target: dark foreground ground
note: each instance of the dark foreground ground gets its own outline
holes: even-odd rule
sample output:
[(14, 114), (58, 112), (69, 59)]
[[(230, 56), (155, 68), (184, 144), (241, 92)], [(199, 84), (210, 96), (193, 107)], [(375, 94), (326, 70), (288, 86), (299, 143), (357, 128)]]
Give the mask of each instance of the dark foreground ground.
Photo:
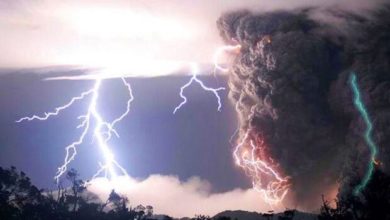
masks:
[[(113, 190), (107, 200), (102, 202), (96, 196), (87, 192), (83, 181), (79, 179), (77, 171), (73, 170), (68, 171), (66, 178), (68, 186), (64, 187), (60, 185), (55, 192), (49, 192), (39, 189), (32, 184), (28, 176), (23, 172), (18, 171), (15, 167), (5, 168), (0, 168), (0, 220), (67, 220), (90, 219), (104, 220), (108, 219), (119, 220), (146, 219), (174, 219), (166, 215), (155, 215), (153, 212), (153, 207), (148, 205), (139, 205), (135, 207), (129, 207), (129, 199), (121, 196)], [(294, 219), (299, 220), (310, 220), (314, 219), (323, 220), (368, 220), (379, 219), (383, 220), (390, 219), (390, 177), (379, 170), (376, 170), (370, 182), (360, 195), (356, 196), (353, 195), (341, 198), (336, 201), (337, 207), (332, 209), (325, 200), (319, 215), (300, 212), (296, 210), (287, 210), (282, 213), (261, 213), (242, 211), (224, 211), (212, 217), (202, 215), (202, 210), (199, 210), (199, 215), (189, 218), (184, 218), (180, 220), (198, 219), (202, 220), (213, 219), (226, 220), (230, 219), (249, 220), (290, 220)]]

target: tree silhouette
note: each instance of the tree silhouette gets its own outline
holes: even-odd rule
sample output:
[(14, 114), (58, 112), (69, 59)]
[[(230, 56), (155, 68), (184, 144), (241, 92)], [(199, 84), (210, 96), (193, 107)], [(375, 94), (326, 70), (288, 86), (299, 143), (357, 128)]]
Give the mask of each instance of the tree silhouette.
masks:
[(21, 218), (26, 214), (30, 213), (33, 207), (43, 203), (44, 198), (41, 193), (42, 193), (38, 188), (32, 185), (29, 178), (22, 172), (18, 172), (14, 166), (9, 169), (4, 169), (0, 167), (0, 219), (17, 219)]
[[(57, 192), (45, 192), (33, 185), (25, 173), (17, 171), (16, 167), (11, 167), (7, 169), (0, 167), (0, 220), (77, 220), (81, 219), (108, 220), (130, 220), (153, 219), (153, 206), (147, 206), (139, 205), (134, 208), (128, 207), (129, 199), (112, 190), (107, 200), (103, 203), (98, 200), (97, 196), (90, 193), (86, 190), (85, 183), (80, 179), (76, 170), (72, 169), (66, 174), (66, 180), (70, 183), (69, 187), (64, 187), (60, 184)], [(359, 196), (346, 196), (336, 201), (336, 208), (330, 207), (329, 203), (323, 199), (323, 204), (320, 215), (318, 217), (319, 220), (375, 220), (390, 219), (390, 176), (379, 169), (376, 169), (369, 183)], [(278, 220), (289, 220), (294, 219), (296, 210), (286, 210), (282, 215), (278, 216)], [(191, 219), (198, 220), (206, 220), (213, 219), (205, 215), (197, 215)], [(266, 219), (273, 219), (275, 215), (273, 212), (262, 214)], [(223, 220), (229, 220), (229, 217), (217, 217), (214, 219)], [(162, 216), (161, 219), (173, 219), (168, 216)]]
[(72, 194), (70, 194), (66, 195), (66, 199), (68, 203), (69, 203), (73, 206), (72, 211), (75, 212), (78, 205), (79, 200), (81, 200), (81, 198), (79, 196), (80, 193), (84, 192), (84, 191), (86, 188), (83, 180), (79, 179), (78, 178), (79, 174), (78, 173), (75, 169), (71, 169), (67, 172), (66, 179), (68, 179), (71, 183), (71, 190)]
[[(121, 196), (113, 190), (110, 194), (108, 200), (104, 203), (96, 203), (97, 197), (88, 193), (84, 182), (80, 179), (77, 170), (71, 169), (66, 176), (66, 180), (70, 182), (70, 188), (63, 188), (61, 183), (57, 192), (44, 192), (33, 185), (25, 173), (17, 171), (15, 167), (8, 169), (4, 169), (0, 167), (0, 220), (11, 220), (70, 220), (87, 219), (106, 220), (110, 219), (117, 220), (151, 219), (153, 214), (153, 207), (140, 205), (133, 209), (127, 207), (128, 201), (126, 197)], [(106, 211), (103, 210), (107, 207)]]
[(194, 219), (193, 217), (192, 220), (210, 220), (211, 218), (209, 216), (200, 214), (201, 215), (195, 215)]
[(323, 205), (321, 209), (321, 213), (318, 217), (319, 220), (347, 220), (354, 219), (352, 220), (390, 219), (390, 200), (389, 202), (390, 194), (390, 176), (377, 168), (374, 172), (371, 180), (364, 190), (357, 196), (352, 195), (346, 196), (336, 201), (336, 208), (331, 208), (328, 202), (323, 199)]

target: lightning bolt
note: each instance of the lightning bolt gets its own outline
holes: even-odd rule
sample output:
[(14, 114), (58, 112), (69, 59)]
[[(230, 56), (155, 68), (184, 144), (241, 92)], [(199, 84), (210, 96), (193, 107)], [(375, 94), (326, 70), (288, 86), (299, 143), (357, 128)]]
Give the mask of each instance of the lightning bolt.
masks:
[[(124, 78), (124, 76), (121, 77), (122, 82), (129, 92), (129, 97), (127, 104), (126, 111), (109, 123), (100, 114), (97, 105), (99, 97), (99, 90), (104, 78), (99, 76), (94, 76), (90, 78), (95, 80), (93, 88), (87, 91), (83, 92), (78, 96), (74, 97), (67, 103), (61, 106), (57, 107), (51, 112), (46, 112), (42, 115), (35, 115), (18, 119), (16, 122), (19, 123), (26, 121), (32, 121), (36, 120), (41, 121), (45, 121), (52, 117), (57, 116), (64, 110), (69, 108), (76, 102), (84, 99), (89, 96), (91, 96), (88, 109), (85, 114), (79, 116), (78, 119), (81, 121), (77, 127), (82, 129), (80, 136), (73, 142), (65, 147), (65, 156), (63, 164), (59, 167), (54, 179), (58, 182), (67, 170), (69, 165), (75, 158), (77, 154), (77, 147), (83, 144), (88, 134), (92, 134), (93, 139), (96, 140), (98, 146), (104, 158), (104, 163), (99, 163), (100, 168), (97, 171), (92, 178), (93, 179), (100, 175), (104, 172), (106, 178), (114, 179), (118, 176), (117, 171), (119, 170), (123, 176), (128, 176), (126, 170), (116, 161), (114, 156), (108, 143), (114, 134), (119, 139), (119, 135), (114, 126), (129, 114), (131, 102), (135, 99), (134, 98), (131, 86)], [(182, 101), (173, 111), (174, 114), (188, 101), (183, 91), (193, 83), (197, 83), (206, 91), (213, 93), (217, 99), (219, 112), (221, 109), (221, 99), (218, 92), (226, 89), (223, 87), (215, 88), (207, 87), (197, 76), (199, 71), (197, 63), (190, 63), (192, 77), (190, 79), (186, 84), (181, 87), (180, 94)], [(218, 65), (219, 56), (225, 51), (237, 50), (242, 46), (238, 45), (236, 46), (228, 46), (222, 47), (215, 52), (214, 61), (215, 69), (225, 72), (228, 70)], [(63, 79), (72, 79), (66, 77)]]
[[(264, 146), (264, 140), (260, 140), (255, 143), (249, 136), (250, 131), (247, 131), (241, 141), (235, 146), (233, 155), (236, 165), (237, 165), (245, 170), (246, 174), (252, 178), (253, 189), (261, 194), (265, 202), (271, 205), (277, 204), (283, 201), (289, 190), (289, 177), (282, 177), (276, 169), (271, 158), (265, 159)], [(225, 73), (229, 71), (229, 68), (222, 67), (219, 63), (219, 59), (222, 54), (228, 52), (239, 53), (241, 49), (241, 45), (237, 44), (238, 45), (231, 45), (223, 46), (217, 49), (213, 57), (214, 67), (214, 76), (217, 70)], [(230, 143), (238, 133), (240, 129), (236, 129), (233, 135), (230, 137)], [(235, 107), (237, 112), (239, 112), (238, 107), (238, 101)], [(272, 117), (276, 117), (274, 113)], [(252, 115), (254, 110), (252, 109)]]
[(372, 176), (376, 162), (377, 163), (376, 159), (377, 153), (377, 147), (375, 143), (372, 138), (373, 125), (370, 118), (366, 108), (362, 100), (360, 90), (357, 81), (356, 73), (352, 72), (350, 78), (350, 84), (352, 91), (354, 95), (354, 104), (364, 121), (366, 125), (366, 129), (364, 133), (364, 139), (366, 143), (369, 148), (371, 154), (371, 158), (368, 164), (368, 168), (364, 176), (359, 185), (356, 186), (354, 190), (354, 194), (357, 195), (366, 187)]
[(180, 92), (179, 94), (182, 99), (182, 102), (177, 106), (175, 108), (173, 112), (174, 115), (181, 107), (187, 103), (187, 98), (184, 94), (184, 90), (188, 87), (193, 83), (198, 83), (201, 87), (203, 89), (206, 91), (211, 92), (214, 94), (217, 99), (218, 105), (218, 111), (220, 111), (222, 106), (221, 101), (221, 99), (218, 93), (220, 91), (225, 89), (224, 87), (214, 88), (209, 87), (205, 86), (203, 82), (197, 77), (198, 71), (199, 73), (198, 66), (196, 63), (191, 63), (191, 70), (192, 76), (188, 82), (184, 85), (181, 87)]
[(238, 44), (236, 45), (227, 45), (219, 47), (216, 51), (213, 56), (214, 70), (214, 74), (215, 74), (217, 70), (218, 70), (225, 73), (229, 71), (231, 69), (224, 67), (223, 67), (219, 64), (219, 60), (222, 55), (227, 52), (233, 52), (237, 53), (240, 51), (241, 47), (242, 46)]
[(83, 129), (77, 140), (65, 147), (65, 154), (64, 163), (59, 168), (54, 178), (58, 183), (60, 178), (66, 171), (69, 165), (75, 158), (77, 154), (77, 147), (83, 143), (88, 133), (91, 133), (99, 148), (104, 158), (104, 164), (100, 163), (100, 168), (93, 177), (94, 178), (104, 172), (107, 179), (108, 176), (112, 179), (116, 178), (118, 175), (116, 171), (119, 170), (122, 175), (128, 176), (126, 170), (116, 161), (108, 143), (113, 135), (119, 137), (119, 135), (115, 129), (115, 125), (123, 119), (129, 112), (131, 103), (134, 99), (133, 93), (130, 85), (123, 77), (121, 80), (123, 84), (129, 92), (129, 98), (127, 102), (126, 111), (112, 121), (110, 122), (105, 121), (98, 111), (97, 105), (99, 97), (99, 92), (102, 82), (102, 78), (97, 78), (92, 89), (82, 93), (78, 96), (74, 97), (66, 104), (56, 108), (53, 112), (44, 113), (44, 116), (34, 115), (30, 117), (23, 117), (16, 121), (18, 123), (25, 121), (31, 121), (35, 120), (44, 121), (52, 117), (60, 114), (64, 110), (72, 106), (77, 101), (85, 99), (87, 96), (91, 96), (91, 98), (87, 112), (83, 115), (81, 115), (77, 118), (82, 122), (76, 127)]
[[(173, 113), (174, 114), (184, 105), (187, 103), (187, 98), (184, 94), (184, 90), (188, 87), (194, 82), (199, 84), (203, 90), (213, 93), (217, 99), (218, 105), (218, 111), (220, 111), (222, 106), (221, 103), (221, 99), (218, 93), (220, 91), (226, 89), (223, 87), (215, 88), (211, 88), (204, 85), (204, 84), (197, 76), (199, 70), (198, 66), (195, 62), (190, 64), (192, 76), (189, 81), (180, 88), (180, 92), (179, 94), (182, 99), (182, 102), (177, 105), (174, 110)], [(217, 49), (213, 56), (214, 72), (214, 77), (218, 69), (220, 72), (228, 72), (229, 68), (222, 67), (219, 63), (220, 58), (224, 53), (228, 52), (232, 52), (239, 53), (241, 48), (241, 45), (237, 44), (238, 45), (228, 45), (222, 46), (218, 48)]]
[(263, 139), (256, 141), (257, 144), (251, 139), (248, 131), (244, 136), (241, 141), (241, 142), (237, 144), (233, 153), (236, 165), (237, 165), (245, 170), (246, 174), (252, 178), (252, 184), (254, 189), (261, 194), (265, 202), (271, 205), (277, 204), (283, 201), (288, 192), (289, 188), (289, 183), (288, 181), (289, 177), (283, 177), (279, 174), (274, 165), (272, 165), (272, 159), (266, 160), (265, 157), (264, 148), (265, 148)]

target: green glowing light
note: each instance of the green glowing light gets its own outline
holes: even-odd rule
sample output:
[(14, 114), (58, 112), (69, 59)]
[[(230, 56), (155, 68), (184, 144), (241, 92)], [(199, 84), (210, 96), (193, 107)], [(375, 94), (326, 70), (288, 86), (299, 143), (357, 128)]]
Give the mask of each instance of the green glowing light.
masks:
[(350, 82), (351, 88), (353, 92), (354, 96), (354, 104), (356, 108), (359, 112), (363, 119), (366, 125), (366, 129), (364, 135), (364, 137), (365, 141), (369, 148), (371, 153), (371, 158), (369, 162), (367, 171), (360, 184), (356, 186), (354, 190), (354, 194), (357, 195), (364, 189), (370, 180), (373, 172), (374, 170), (375, 159), (377, 154), (377, 147), (373, 140), (372, 139), (372, 134), (373, 126), (372, 124), (366, 108), (361, 98), (361, 95), (357, 81), (356, 76), (354, 72), (351, 73)]

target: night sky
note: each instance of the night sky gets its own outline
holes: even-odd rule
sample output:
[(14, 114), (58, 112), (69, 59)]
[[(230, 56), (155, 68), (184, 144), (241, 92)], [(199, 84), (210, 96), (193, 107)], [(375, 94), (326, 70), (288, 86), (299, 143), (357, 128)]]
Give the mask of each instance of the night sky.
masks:
[[(221, 112), (217, 112), (217, 102), (213, 95), (204, 91), (196, 84), (185, 91), (189, 101), (176, 115), (171, 114), (174, 108), (181, 100), (178, 93), (181, 86), (188, 80), (189, 76), (171, 76), (155, 78), (127, 78), (133, 88), (135, 99), (132, 104), (130, 113), (117, 127), (120, 139), (112, 138), (111, 145), (117, 159), (132, 177), (145, 178), (151, 174), (177, 174), (182, 181), (192, 176), (198, 176), (209, 181), (213, 186), (212, 191), (219, 192), (238, 187), (250, 187), (249, 180), (234, 165), (231, 153), (232, 147), (229, 141), (237, 126), (233, 107), (228, 100), (226, 91), (220, 92), (223, 104)], [(65, 153), (64, 146), (77, 138), (81, 131), (76, 129), (78, 123), (77, 116), (87, 110), (88, 100), (80, 101), (57, 117), (54, 117), (47, 121), (38, 121), (15, 123), (20, 117), (51, 111), (92, 86), (91, 81), (43, 81), (45, 75), (32, 73), (27, 70), (0, 74), (0, 101), (2, 108), (0, 112), (1, 146), (0, 165), (7, 167), (12, 165), (26, 172), (37, 186), (45, 188), (56, 187), (53, 178), (58, 166), (62, 164)], [(107, 119), (112, 118), (124, 110), (128, 94), (118, 79), (104, 80), (98, 107)], [(103, 160), (97, 147), (89, 137), (86, 143), (79, 147), (77, 157), (69, 166), (78, 170), (82, 178), (89, 179), (99, 167), (98, 162)], [(226, 86), (226, 78), (216, 77), (202, 77), (207, 85)]]

